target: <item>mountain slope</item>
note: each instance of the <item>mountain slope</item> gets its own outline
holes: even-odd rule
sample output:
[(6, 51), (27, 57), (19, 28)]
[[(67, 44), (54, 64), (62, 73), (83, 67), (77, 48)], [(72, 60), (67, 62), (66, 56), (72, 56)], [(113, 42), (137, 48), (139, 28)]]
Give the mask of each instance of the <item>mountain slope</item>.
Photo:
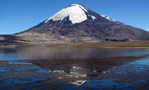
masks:
[(50, 43), (56, 43), (75, 42), (91, 42), (110, 41), (125, 41), (144, 40), (148, 40), (149, 38), (149, 33), (146, 31), (136, 28), (129, 26), (114, 20), (109, 17), (101, 15), (98, 14), (89, 9), (82, 5), (78, 4), (72, 4), (61, 10), (57, 13), (48, 19), (28, 30), (14, 35), (19, 38), (20, 43), (21, 42), (25, 42)]

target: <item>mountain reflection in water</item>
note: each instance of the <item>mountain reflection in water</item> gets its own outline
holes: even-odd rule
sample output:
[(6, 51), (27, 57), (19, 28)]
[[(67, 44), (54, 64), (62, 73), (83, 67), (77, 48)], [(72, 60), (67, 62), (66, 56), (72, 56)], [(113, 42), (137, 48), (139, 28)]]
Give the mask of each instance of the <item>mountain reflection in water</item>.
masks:
[(57, 81), (60, 80), (67, 83), (75, 85), (80, 86), (86, 83), (90, 80), (93, 79), (99, 75), (103, 73), (107, 73), (108, 72), (114, 67), (122, 65), (128, 62), (132, 61), (136, 59), (143, 58), (141, 57), (104, 57), (100, 58), (96, 58), (78, 59), (66, 59), (48, 60), (28, 60), (28, 62), (30, 62), (44, 69), (49, 71), (50, 73), (49, 77), (52, 78)]
[[(111, 56), (121, 56), (125, 55), (126, 56), (134, 54), (133, 56), (135, 56), (136, 52), (140, 53), (141, 51), (142, 53), (143, 54), (138, 54), (140, 55), (149, 54), (149, 50), (143, 49), (126, 48), (60, 48), (44, 47), (20, 47), (18, 48), (8, 48), (0, 49), (0, 60), (6, 60), (4, 59), (12, 60), (29, 59), (68, 59), (77, 58), (75, 59), (82, 58), (92, 58)], [(144, 51), (146, 53), (143, 53)]]
[(23, 47), (19, 48), (5, 48), (0, 50), (0, 89), (3, 90), (15, 89), (20, 90), (28, 89), (43, 90), (81, 90), (101, 90), (99, 89), (107, 90), (111, 89), (130, 90), (132, 89), (137, 90), (137, 89), (144, 90), (149, 90), (149, 80), (148, 78), (149, 74), (149, 59), (146, 57), (149, 55), (149, 51), (146, 49), (114, 49), (106, 48), (108, 49), (94, 48), (54, 48), (34, 47)]

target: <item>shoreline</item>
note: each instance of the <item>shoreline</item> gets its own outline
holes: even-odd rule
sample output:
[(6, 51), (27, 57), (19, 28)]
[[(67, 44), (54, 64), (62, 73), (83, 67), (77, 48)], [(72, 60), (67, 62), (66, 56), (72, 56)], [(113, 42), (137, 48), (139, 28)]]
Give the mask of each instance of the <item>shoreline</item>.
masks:
[(31, 43), (33, 44), (29, 43), (9, 43), (5, 44), (7, 43), (4, 44), (0, 43), (0, 48), (5, 48), (9, 47), (7, 48), (11, 47), (9, 48), (14, 47), (12, 48), (19, 47), (39, 47), (37, 46), (42, 47), (46, 47), (61, 48), (73, 48), (77, 47), (84, 48), (149, 48), (149, 41), (133, 41), (129, 42), (82, 42), (70, 43), (72, 42), (68, 43), (70, 42), (66, 43)]

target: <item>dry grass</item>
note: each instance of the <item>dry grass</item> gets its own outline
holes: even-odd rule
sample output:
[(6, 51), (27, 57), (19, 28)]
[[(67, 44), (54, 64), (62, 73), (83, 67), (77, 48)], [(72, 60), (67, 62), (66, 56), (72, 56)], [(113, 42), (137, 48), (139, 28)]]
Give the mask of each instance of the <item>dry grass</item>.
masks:
[(149, 41), (133, 41), (129, 42), (104, 42), (90, 43), (71, 43), (61, 44), (63, 43), (59, 44), (51, 44), (46, 46), (55, 47), (63, 47), (61, 48), (65, 47), (66, 49), (66, 47), (70, 48), (75, 47), (92, 47), (99, 48), (97, 47), (102, 48), (149, 48)]
[(0, 43), (0, 47), (15, 46), (13, 45), (18, 46), (45, 46), (49, 47), (62, 48), (73, 48), (78, 47), (82, 48), (80, 47), (95, 48), (149, 48), (149, 41), (132, 41), (130, 42), (84, 42), (68, 43), (36, 43), (28, 44), (24, 43), (23, 45), (23, 43), (19, 44), (15, 43), (17, 44), (13, 43), (8, 43), (6, 44)]

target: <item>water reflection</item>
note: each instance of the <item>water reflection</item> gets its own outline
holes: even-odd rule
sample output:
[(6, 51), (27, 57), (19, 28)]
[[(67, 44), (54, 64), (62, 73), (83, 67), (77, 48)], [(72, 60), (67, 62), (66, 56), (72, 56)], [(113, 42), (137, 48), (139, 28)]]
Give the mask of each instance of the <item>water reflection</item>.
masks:
[(59, 48), (43, 47), (20, 47), (18, 48), (8, 48), (0, 49), (0, 60), (12, 60), (29, 59), (68, 59), (77, 58), (75, 59), (82, 58), (91, 58), (105, 56), (132, 56), (132, 55), (134, 56), (139, 54), (139, 56), (141, 51), (142, 53), (141, 55), (145, 54), (149, 54), (149, 51), (145, 49), (135, 49), (127, 48), (129, 49), (125, 48), (126, 49), (118, 48), (117, 49), (111, 48)]
[(149, 80), (148, 78), (149, 74), (149, 58), (145, 58), (141, 55), (148, 55), (149, 53), (147, 49), (112, 49), (90, 48), (55, 48), (35, 47), (23, 47), (19, 48), (7, 48), (0, 50), (0, 89), (9, 90), (13, 89), (22, 90), (30, 89), (45, 90), (82, 90), (95, 90), (104, 89), (108, 90), (111, 89), (116, 90), (120, 89), (123, 90), (140, 89), (149, 90)]
[(122, 65), (128, 62), (130, 62), (136, 59), (138, 59), (141, 57), (135, 57), (137, 58), (131, 57), (102, 57), (104, 58), (100, 58), (84, 59), (67, 59), (69, 60), (64, 59), (58, 60), (60, 59), (54, 60), (28, 60), (28, 62), (30, 62), (50, 72), (49, 78), (52, 78), (57, 81), (61, 80), (62, 81), (66, 83), (68, 83), (74, 85), (81, 86), (88, 82), (88, 81), (93, 79), (97, 77), (98, 76), (103, 73), (104, 74), (111, 71), (112, 68), (118, 66)]
[[(25, 56), (26, 57), (40, 59), (64, 59), (62, 58), (67, 59), (77, 58), (75, 59), (82, 58), (91, 58), (95, 57), (108, 56), (116, 55), (118, 54), (128, 52), (126, 53), (130, 52), (134, 52), (138, 51), (138, 52), (142, 51), (146, 51), (146, 49), (136, 49), (130, 48), (126, 49), (122, 48), (114, 48), (116, 49), (112, 48), (78, 48), (80, 47), (76, 48), (53, 48), (47, 47), (49, 48), (45, 47), (23, 47), (25, 48), (21, 48), (17, 49), (18, 54), (19, 53), (23, 53)], [(148, 53), (149, 55), (149, 52)]]
[(98, 90), (98, 89), (102, 89), (104, 88), (109, 89), (113, 88), (123, 90), (148, 90), (149, 88), (149, 77), (148, 79), (149, 73), (149, 58), (143, 58), (145, 59), (141, 59), (131, 62), (128, 63), (117, 67), (112, 68), (110, 71), (105, 74), (106, 73), (101, 74), (95, 79), (91, 80), (87, 83), (84, 86), (88, 88), (96, 88)]

